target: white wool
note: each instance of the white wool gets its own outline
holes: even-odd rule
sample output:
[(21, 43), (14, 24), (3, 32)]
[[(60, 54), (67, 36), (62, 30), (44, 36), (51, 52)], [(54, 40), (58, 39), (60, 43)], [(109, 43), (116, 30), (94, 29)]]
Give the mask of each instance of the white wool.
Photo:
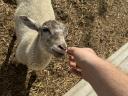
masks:
[[(16, 33), (18, 41), (18, 46), (16, 52), (16, 58), (19, 63), (27, 64), (29, 68), (37, 70), (44, 68), (45, 68), (50, 61), (51, 57), (51, 54), (49, 53), (44, 49), (40, 50), (37, 46), (38, 42), (37, 40), (38, 36), (38, 32), (29, 28), (20, 20), (19, 16), (26, 16), (33, 19), (34, 20), (38, 23), (41, 24), (45, 22), (46, 21), (51, 20), (55, 20), (55, 17), (51, 2), (51, 0), (17, 0), (18, 5), (17, 9), (15, 13)], [(43, 56), (41, 55), (42, 53), (43, 55)]]

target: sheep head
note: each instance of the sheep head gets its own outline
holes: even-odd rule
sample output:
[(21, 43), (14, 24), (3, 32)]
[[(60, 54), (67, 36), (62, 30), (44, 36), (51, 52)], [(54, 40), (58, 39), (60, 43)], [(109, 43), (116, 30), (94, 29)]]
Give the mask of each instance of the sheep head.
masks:
[(65, 25), (55, 20), (51, 20), (47, 21), (41, 25), (38, 24), (33, 20), (32, 19), (25, 16), (20, 16), (21, 19), (24, 24), (33, 30), (36, 30), (39, 34), (39, 43), (40, 49), (45, 47), (46, 50), (50, 53), (57, 57), (63, 56), (65, 53), (65, 49), (66, 51), (67, 45), (65, 39), (66, 35), (67, 37), (68, 31)]

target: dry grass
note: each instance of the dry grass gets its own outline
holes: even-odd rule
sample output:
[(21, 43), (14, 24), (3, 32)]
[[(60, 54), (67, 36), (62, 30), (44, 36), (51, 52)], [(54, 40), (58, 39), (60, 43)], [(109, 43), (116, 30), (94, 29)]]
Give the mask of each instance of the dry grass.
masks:
[[(57, 19), (63, 22), (68, 26), (69, 30), (69, 35), (67, 38), (68, 46), (90, 47), (94, 49), (97, 53), (100, 56), (104, 58), (108, 57), (120, 47), (128, 41), (128, 16), (127, 18), (128, 12), (127, 13), (128, 7), (128, 2), (126, 2), (126, 0), (91, 0), (52, 0), (53, 2), (53, 7), (54, 7)], [(30, 92), (30, 96), (61, 96), (66, 92), (80, 80), (80, 78), (70, 73), (69, 69), (67, 65), (67, 55), (65, 58), (59, 59), (54, 58), (50, 64), (42, 73), (38, 72), (39, 74), (38, 78), (34, 84), (33, 84), (31, 89)], [(24, 96), (24, 95), (27, 91), (25, 84), (27, 71), (26, 67), (22, 65), (18, 66), (5, 64), (3, 68), (3, 64), (2, 67), (0, 71), (0, 96)], [(16, 6), (14, 0), (3, 0), (6, 1), (0, 0), (0, 63), (2, 64), (4, 61), (7, 54), (7, 51), (10, 43), (12, 39), (12, 35), (14, 32), (14, 20), (13, 22), (14, 13)]]

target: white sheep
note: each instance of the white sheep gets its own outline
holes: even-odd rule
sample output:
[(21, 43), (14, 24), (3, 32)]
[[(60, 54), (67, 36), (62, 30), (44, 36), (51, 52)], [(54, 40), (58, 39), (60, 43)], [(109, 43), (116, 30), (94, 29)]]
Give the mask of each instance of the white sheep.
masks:
[(16, 58), (17, 62), (24, 64), (26, 64), (28, 67), (29, 68), (33, 70), (39, 70), (45, 68), (49, 63), (51, 59), (52, 55), (52, 54), (58, 57), (64, 55), (66, 47), (67, 47), (65, 40), (65, 36), (68, 34), (67, 29), (64, 24), (61, 23), (55, 20), (55, 17), (51, 2), (51, 0), (17, 0), (18, 7), (15, 13), (15, 18), (16, 32), (18, 43), (17, 49), (16, 52)]

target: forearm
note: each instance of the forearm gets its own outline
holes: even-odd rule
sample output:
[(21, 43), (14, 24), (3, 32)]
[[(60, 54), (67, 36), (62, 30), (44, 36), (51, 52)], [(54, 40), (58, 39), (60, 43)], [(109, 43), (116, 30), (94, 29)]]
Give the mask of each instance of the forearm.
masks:
[(128, 96), (128, 77), (118, 70), (111, 64), (109, 64), (109, 63), (102, 60), (103, 59), (97, 59), (99, 60), (95, 62), (97, 63), (88, 67), (89, 68), (86, 72), (86, 79), (92, 86), (95, 90), (97, 92), (98, 96)]

